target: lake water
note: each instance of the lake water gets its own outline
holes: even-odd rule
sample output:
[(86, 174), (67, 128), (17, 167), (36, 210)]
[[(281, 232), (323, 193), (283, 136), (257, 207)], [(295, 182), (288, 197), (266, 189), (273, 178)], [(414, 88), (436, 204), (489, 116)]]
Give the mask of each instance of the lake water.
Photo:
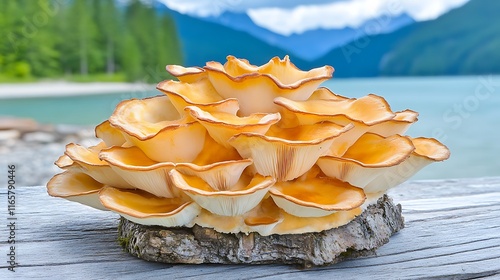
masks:
[[(423, 136), (436, 138), (448, 146), (451, 151), (451, 158), (445, 162), (432, 164), (418, 173), (413, 179), (434, 179), (491, 176), (500, 176), (500, 76), (467, 76), (463, 77), (427, 77), (393, 78), (335, 79), (322, 84), (339, 94), (350, 97), (360, 97), (369, 93), (374, 93), (385, 97), (394, 111), (410, 109), (420, 112), (419, 121), (412, 126), (407, 134), (414, 137)], [(94, 95), (89, 96), (37, 98), (0, 100), (0, 115), (11, 115), (33, 118), (44, 123), (87, 124), (95, 125), (108, 118), (117, 104), (122, 100), (134, 97), (139, 98), (159, 94), (159, 92), (138, 92), (130, 93)]]

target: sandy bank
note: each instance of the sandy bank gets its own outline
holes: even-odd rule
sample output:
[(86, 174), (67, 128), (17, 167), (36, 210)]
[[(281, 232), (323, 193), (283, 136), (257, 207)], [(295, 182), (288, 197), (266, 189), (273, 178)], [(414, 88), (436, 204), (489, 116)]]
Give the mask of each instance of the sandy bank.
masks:
[(15, 98), (43, 97), (56, 96), (69, 96), (95, 94), (109, 93), (130, 92), (152, 91), (156, 88), (154, 84), (133, 83), (104, 83), (100, 82), (94, 83), (79, 83), (59, 81), (51, 82), (42, 82), (22, 84), (0, 84), (0, 99)]

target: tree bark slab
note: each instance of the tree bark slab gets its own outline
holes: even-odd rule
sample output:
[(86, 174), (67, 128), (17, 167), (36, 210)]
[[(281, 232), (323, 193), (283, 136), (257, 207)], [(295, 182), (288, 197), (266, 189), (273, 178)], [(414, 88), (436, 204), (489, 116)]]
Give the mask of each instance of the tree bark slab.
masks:
[(395, 205), (389, 196), (384, 195), (375, 204), (371, 205), (359, 216), (344, 226), (316, 233), (293, 234), (262, 236), (254, 232), (247, 235), (242, 233), (234, 234), (220, 233), (210, 228), (206, 228), (195, 225), (191, 228), (168, 228), (156, 226), (146, 226), (134, 223), (122, 217), (118, 229), (118, 239), (125, 250), (135, 256), (148, 261), (168, 263), (181, 263), (196, 264), (207, 263), (230, 264), (268, 264), (272, 263), (297, 264), (306, 267), (334, 264), (347, 258), (352, 258), (373, 255), (376, 249), (389, 241), (389, 237), (404, 227), (404, 219), (401, 212), (401, 205)]

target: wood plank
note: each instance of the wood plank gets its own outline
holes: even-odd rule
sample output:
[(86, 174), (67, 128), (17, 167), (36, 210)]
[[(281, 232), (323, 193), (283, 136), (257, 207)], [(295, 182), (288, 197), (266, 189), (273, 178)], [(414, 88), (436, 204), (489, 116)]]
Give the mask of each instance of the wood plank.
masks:
[[(390, 242), (377, 251), (377, 256), (347, 261), (332, 266), (303, 270), (292, 266), (278, 265), (249, 266), (241, 265), (173, 265), (150, 263), (135, 258), (122, 251), (116, 241), (118, 216), (110, 212), (97, 211), (75, 203), (49, 197), (43, 187), (26, 187), (18, 189), (16, 210), (18, 229), (16, 235), (18, 260), (20, 264), (15, 273), (8, 271), (5, 263), (7, 247), (6, 230), (0, 231), (1, 254), (5, 259), (0, 262), (0, 279), (7, 279), (13, 276), (20, 279), (34, 278), (79, 279), (121, 278), (130, 279), (142, 278), (153, 279), (157, 278), (168, 279), (188, 278), (195, 279), (219, 279), (223, 277), (230, 279), (298, 279), (310, 278), (327, 279), (393, 279), (444, 278), (463, 279), (478, 278), (491, 279), (500, 278), (500, 177), (487, 178), (409, 182), (389, 192), (402, 205), (407, 227), (391, 238)], [(1, 219), (6, 220), (5, 190), (2, 188)]]

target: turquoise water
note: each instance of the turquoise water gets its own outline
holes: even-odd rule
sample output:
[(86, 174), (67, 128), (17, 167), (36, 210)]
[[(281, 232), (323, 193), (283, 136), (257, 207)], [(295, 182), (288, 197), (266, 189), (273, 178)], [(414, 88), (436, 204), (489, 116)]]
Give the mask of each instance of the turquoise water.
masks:
[[(411, 127), (407, 134), (415, 137), (422, 136), (436, 138), (448, 146), (452, 154), (450, 159), (445, 162), (431, 165), (418, 173), (413, 179), (430, 179), (493, 176), (500, 176), (500, 147), (498, 143), (500, 138), (500, 76), (432, 77), (346, 79), (334, 79), (323, 84), (339, 94), (351, 97), (359, 97), (372, 92), (385, 97), (394, 111), (411, 109), (420, 113), (418, 122)], [(116, 105), (122, 100), (132, 98), (142, 98), (159, 94), (159, 92), (142, 92), (138, 93), (107, 94), (90, 96), (35, 98), (0, 100), (0, 115), (10, 115), (33, 118), (45, 123), (88, 124), (95, 125), (108, 118)]]
[(0, 116), (3, 115), (33, 118), (41, 123), (56, 124), (71, 124), (96, 125), (107, 119), (112, 113), (117, 104), (121, 101), (132, 98), (143, 98), (160, 94), (159, 92), (153, 91), (145, 91), (139, 93), (129, 92), (121, 93), (88, 95), (84, 96), (52, 97), (27, 98), (5, 99), (0, 99)]
[(436, 138), (448, 146), (451, 152), (451, 158), (445, 162), (433, 164), (425, 168), (416, 175), (414, 179), (460, 178), (467, 177), (500, 176), (500, 76), (464, 77), (431, 77), (356, 79), (339, 79), (330, 81), (326, 85), (336, 93), (352, 97), (358, 97), (371, 93), (383, 95), (395, 111), (403, 110), (408, 108), (419, 112), (419, 121), (412, 125), (407, 134), (414, 137), (423, 136)]

